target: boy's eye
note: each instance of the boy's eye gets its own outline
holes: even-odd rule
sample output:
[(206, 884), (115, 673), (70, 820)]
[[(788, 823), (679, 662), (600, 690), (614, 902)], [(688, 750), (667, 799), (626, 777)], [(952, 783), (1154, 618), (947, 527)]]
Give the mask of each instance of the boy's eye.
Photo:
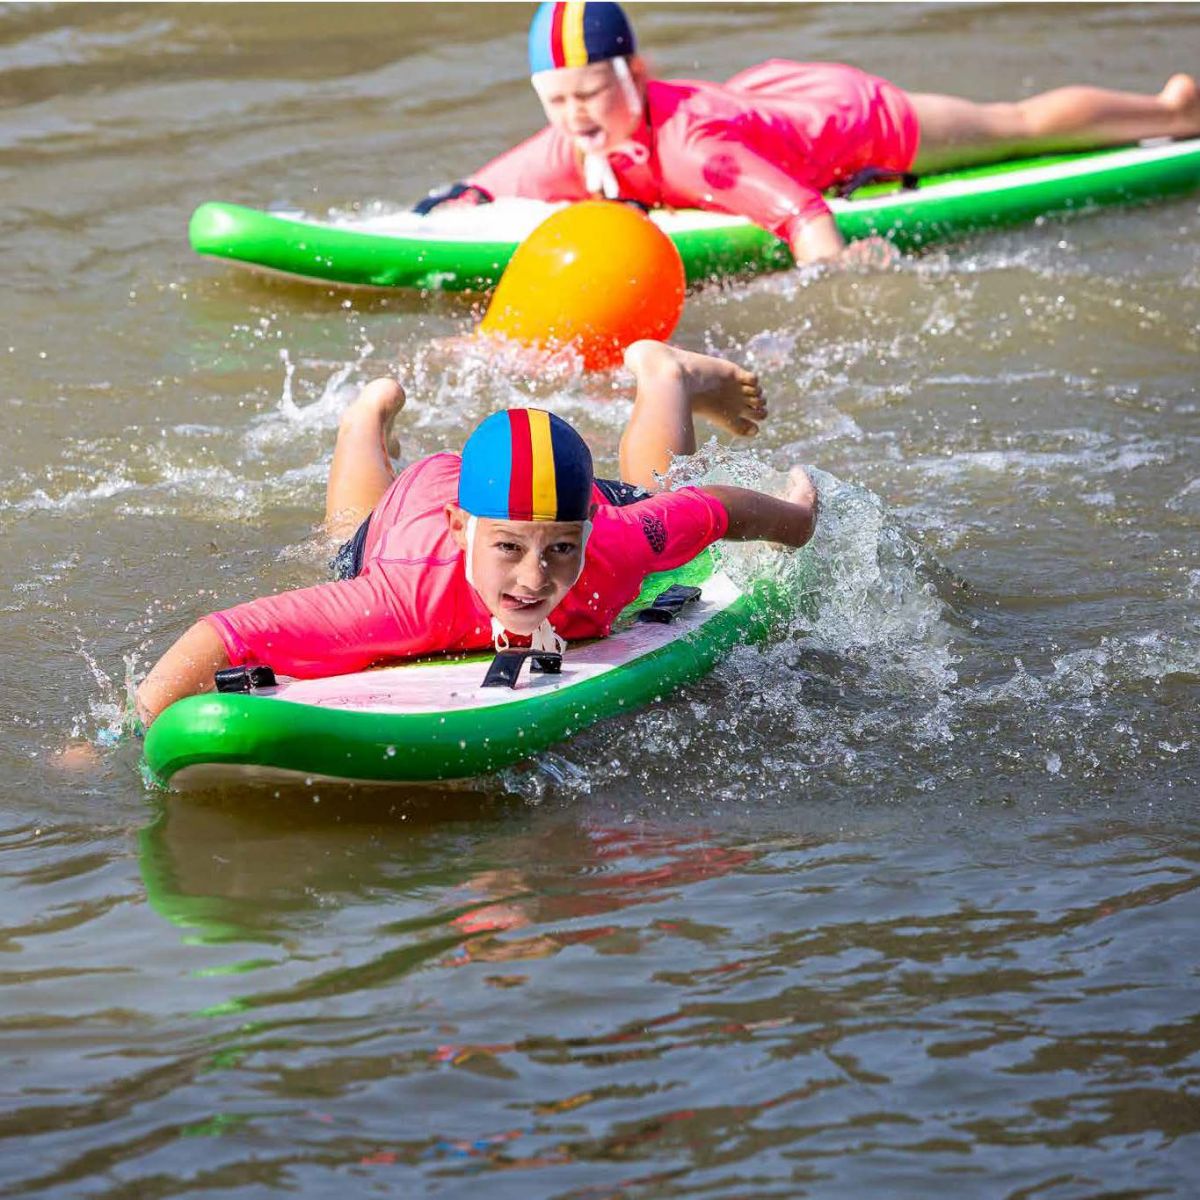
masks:
[(518, 544), (513, 542), (501, 541), (494, 544), (495, 548), (505, 553), (522, 553), (522, 547)]
[(551, 545), (550, 549), (553, 553), (561, 555), (571, 555), (577, 552), (579, 548), (577, 543), (567, 542), (560, 542)]

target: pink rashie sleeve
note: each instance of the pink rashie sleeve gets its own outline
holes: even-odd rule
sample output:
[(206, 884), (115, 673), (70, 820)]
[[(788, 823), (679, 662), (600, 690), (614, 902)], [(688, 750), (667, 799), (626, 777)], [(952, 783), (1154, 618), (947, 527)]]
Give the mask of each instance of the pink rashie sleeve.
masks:
[(328, 583), (255, 600), (205, 617), (220, 638), (232, 665), (266, 663), (280, 673), (301, 678), (312, 678), (361, 670), (378, 661), (422, 652), (428, 645), (429, 629), (416, 627), (413, 611), (396, 604), (394, 595), (379, 574), (365, 574), (351, 580)]
[[(646, 574), (675, 568), (688, 561), (709, 545), (726, 535), (729, 516), (720, 501), (697, 487), (685, 487), (673, 492), (663, 492), (624, 507), (603, 505), (597, 513), (593, 535), (596, 547), (613, 566), (614, 572), (630, 577), (637, 576), (637, 587)], [(589, 541), (588, 558), (593, 556), (593, 544)]]
[(693, 127), (683, 145), (661, 140), (660, 147), (664, 175), (671, 183), (663, 189), (678, 203), (689, 202), (699, 207), (743, 216), (789, 242), (802, 225), (831, 211), (819, 190), (802, 182), (753, 149), (731, 138), (727, 129), (713, 130)]
[(483, 188), (494, 197), (525, 197), (551, 202), (581, 200), (588, 197), (571, 141), (548, 125), (537, 134), (491, 161), (470, 176), (467, 182)]
[(674, 492), (666, 492), (623, 506), (601, 502), (595, 515), (583, 574), (551, 618), (557, 632), (570, 640), (608, 635), (619, 612), (636, 597), (647, 575), (681, 566), (726, 533), (729, 517), (718, 499), (690, 486)]

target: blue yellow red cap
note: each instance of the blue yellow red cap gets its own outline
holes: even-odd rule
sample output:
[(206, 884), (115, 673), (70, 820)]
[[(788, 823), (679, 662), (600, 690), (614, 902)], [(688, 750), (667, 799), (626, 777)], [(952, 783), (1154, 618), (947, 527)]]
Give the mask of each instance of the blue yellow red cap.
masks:
[(505, 520), (538, 521), (588, 521), (592, 504), (593, 468), (591, 454), (584, 440), (566, 421), (544, 410), (519, 408), (496, 413), (485, 419), (469, 437), (463, 449), (458, 498), (459, 507), (476, 517)]
[(628, 19), (619, 4), (597, 0), (568, 0), (564, 2), (549, 1), (540, 5), (533, 19), (529, 33), (529, 57), (531, 74), (567, 67), (578, 67), (599, 61), (630, 56), (636, 52), (634, 35)]

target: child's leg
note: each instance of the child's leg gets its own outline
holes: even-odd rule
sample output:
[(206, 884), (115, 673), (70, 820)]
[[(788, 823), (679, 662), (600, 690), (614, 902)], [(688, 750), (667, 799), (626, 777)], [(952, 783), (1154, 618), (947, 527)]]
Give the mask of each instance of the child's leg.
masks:
[(405, 402), (405, 394), (397, 381), (383, 378), (369, 382), (341, 418), (327, 486), (325, 525), (330, 537), (339, 538), (350, 536), (371, 512), (396, 477), (387, 442), (392, 423)]
[(1193, 77), (1177, 73), (1156, 96), (1084, 86), (1063, 87), (1012, 103), (977, 103), (957, 97), (933, 94), (909, 93), (920, 127), (920, 146), (913, 168), (919, 174), (1040, 153), (1062, 152), (1129, 143), (1154, 136), (1181, 137), (1200, 134), (1200, 92)]
[(662, 489), (658, 476), (666, 472), (675, 456), (695, 453), (694, 416), (700, 416), (733, 434), (754, 436), (767, 411), (756, 376), (731, 362), (652, 341), (639, 341), (628, 347), (623, 360), (636, 377), (636, 394), (633, 412), (620, 442), (621, 479), (653, 491)]

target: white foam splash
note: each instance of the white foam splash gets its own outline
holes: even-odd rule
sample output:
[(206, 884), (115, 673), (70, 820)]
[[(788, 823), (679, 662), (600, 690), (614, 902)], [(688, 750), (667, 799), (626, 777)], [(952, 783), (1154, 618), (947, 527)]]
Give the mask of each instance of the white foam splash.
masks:
[[(893, 745), (900, 728), (907, 746), (953, 742), (957, 680), (948, 609), (931, 578), (938, 565), (930, 562), (876, 495), (810, 468), (821, 497), (821, 516), (813, 543), (799, 552), (777, 550), (759, 543), (721, 543), (722, 566), (743, 585), (765, 578), (795, 592), (799, 602), (794, 618), (768, 645), (739, 647), (682, 700), (642, 710), (617, 725), (615, 754), (611, 722), (605, 730), (606, 765), (593, 771), (598, 739), (588, 734), (558, 755), (584, 777), (563, 770), (561, 760), (547, 773), (517, 767), (503, 776), (505, 787), (532, 800), (544, 798), (549, 773), (556, 792), (573, 796), (628, 787), (619, 781), (652, 777), (664, 758), (686, 757), (690, 771), (709, 774), (706, 804), (763, 796), (765, 780), (775, 773), (792, 778), (816, 770), (855, 777), (870, 770), (874, 745)], [(788, 479), (746, 451), (729, 450), (712, 440), (688, 460), (679, 460), (669, 477), (672, 485), (721, 482), (781, 493)], [(853, 699), (840, 709), (836, 696), (851, 678)]]

